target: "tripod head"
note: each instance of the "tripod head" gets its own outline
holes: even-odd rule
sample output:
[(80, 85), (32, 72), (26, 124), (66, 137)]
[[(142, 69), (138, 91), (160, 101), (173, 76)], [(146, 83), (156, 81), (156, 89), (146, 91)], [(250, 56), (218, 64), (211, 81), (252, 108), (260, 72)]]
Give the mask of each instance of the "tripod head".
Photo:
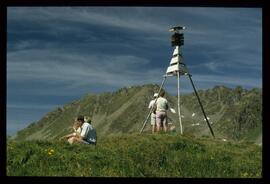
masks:
[(171, 28), (170, 27), (169, 31), (174, 33), (171, 38), (171, 41), (172, 47), (176, 46), (180, 46), (184, 45), (184, 34), (179, 32), (183, 30), (187, 28), (183, 26), (176, 26)]

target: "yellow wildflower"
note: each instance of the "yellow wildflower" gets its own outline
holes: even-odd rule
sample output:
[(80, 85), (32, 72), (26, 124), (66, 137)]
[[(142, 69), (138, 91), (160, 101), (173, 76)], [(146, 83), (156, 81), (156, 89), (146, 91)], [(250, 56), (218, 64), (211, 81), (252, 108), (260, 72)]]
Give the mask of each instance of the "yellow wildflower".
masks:
[(246, 172), (242, 174), (244, 175), (242, 176), (247, 177), (248, 175), (248, 173)]
[(53, 149), (49, 149), (47, 153), (49, 154), (47, 155), (51, 155), (55, 152), (54, 151)]

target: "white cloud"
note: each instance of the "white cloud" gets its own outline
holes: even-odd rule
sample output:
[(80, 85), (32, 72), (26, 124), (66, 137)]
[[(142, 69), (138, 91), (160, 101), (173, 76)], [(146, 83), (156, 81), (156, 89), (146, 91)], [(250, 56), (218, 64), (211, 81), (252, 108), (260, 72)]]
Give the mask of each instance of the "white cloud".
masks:
[[(70, 26), (64, 27), (58, 25), (66, 21), (67, 21), (73, 24), (75, 23), (88, 24), (90, 25), (93, 24), (111, 26), (120, 28), (131, 29), (137, 30), (145, 32), (145, 31), (156, 32), (156, 31), (160, 32), (167, 31), (160, 24), (152, 22), (152, 19), (149, 20), (145, 19), (141, 19), (142, 17), (137, 13), (136, 8), (127, 8), (129, 9), (119, 7), (113, 8), (95, 8), (63, 7), (58, 8), (54, 7), (46, 8), (33, 7), (29, 8), (22, 7), (18, 8), (9, 8), (8, 15), (8, 20), (15, 20), (20, 16), (21, 20), (30, 21), (36, 24), (36, 25), (45, 23), (48, 27), (58, 31), (65, 31), (77, 29), (78, 28)], [(129, 11), (133, 12), (131, 15)]]
[[(74, 89), (86, 85), (108, 85), (120, 87), (126, 85), (141, 83), (141, 81), (151, 82), (151, 80), (155, 78), (156, 73), (160, 73), (159, 69), (145, 70), (145, 66), (150, 63), (148, 60), (140, 57), (129, 55), (91, 55), (83, 54), (79, 55), (58, 51), (54, 49), (50, 50), (42, 50), (35, 49), (31, 50), (28, 50), (13, 52), (7, 55), (8, 62), (7, 63), (7, 76), (8, 82), (15, 81), (25, 82), (30, 81), (38, 81), (50, 84), (61, 83), (65, 83), (67, 89)], [(36, 89), (30, 89), (34, 91)]]
[(219, 75), (195, 75), (194, 73), (193, 77), (199, 84), (199, 82), (208, 83), (213, 83), (217, 85), (221, 85), (226, 84), (230, 85), (237, 86), (254, 87), (261, 87), (262, 85), (262, 81), (261, 79), (257, 79), (245, 77), (240, 77), (236, 75), (225, 76)]
[[(62, 90), (68, 93), (80, 88), (86, 88), (86, 86), (96, 87), (103, 86), (111, 86), (116, 88), (125, 86), (149, 83), (157, 83), (159, 84), (166, 69), (167, 68), (158, 68), (150, 62), (150, 60), (134, 55), (97, 55), (94, 53), (70, 53), (62, 49), (52, 47), (48, 49), (31, 49), (15, 51), (8, 53), (7, 58), (7, 75), (8, 83), (13, 81), (24, 82), (39, 81), (40, 83), (53, 84), (58, 84), (62, 88), (61, 92), (63, 96)], [(203, 66), (211, 70), (216, 72), (216, 75), (203, 74), (203, 72), (194, 75), (196, 81), (200, 82), (200, 85), (209, 85), (209, 83), (216, 85), (221, 84), (238, 85), (254, 87), (261, 87), (261, 79), (245, 77), (244, 76), (240, 77), (236, 75), (227, 75), (221, 69), (228, 64), (234, 66), (228, 62), (216, 62), (210, 58), (208, 63), (193, 65), (189, 68), (191, 69), (198, 68)], [(49, 94), (48, 90), (55, 94), (60, 92), (56, 88), (50, 89), (39, 88), (41, 89), (29, 89), (32, 93), (41, 94)], [(169, 82), (168, 86), (173, 89), (175, 84)], [(32, 44), (27, 42), (21, 44), (27, 46)], [(184, 84), (188, 85), (185, 81)]]
[[(38, 25), (48, 29), (20, 30), (7, 30), (10, 31), (37, 31), (46, 32), (50, 34), (61, 34), (64, 32), (79, 32), (83, 35), (85, 33), (84, 25), (100, 25), (108, 27), (114, 27), (133, 30), (141, 32), (148, 32), (154, 34), (144, 39), (156, 40), (157, 42), (166, 41), (164, 36), (160, 36), (165, 34), (169, 35), (167, 28), (177, 22), (181, 22), (187, 26), (186, 35), (186, 54), (192, 54), (194, 46), (199, 46), (203, 48), (199, 52), (208, 59), (207, 63), (189, 65), (191, 69), (203, 66), (211, 71), (224, 75), (223, 68), (228, 67), (238, 68), (243, 67), (261, 72), (261, 68), (262, 64), (261, 59), (261, 47), (255, 47), (252, 53), (248, 52), (247, 48), (250, 48), (249, 40), (244, 44), (241, 40), (246, 38), (253, 39), (257, 39), (247, 35), (254, 35), (261, 34), (261, 28), (257, 26), (246, 26), (250, 25), (261, 25), (261, 13), (260, 9), (251, 9), (213, 8), (154, 7), (85, 7), (41, 7), (8, 7), (8, 21), (11, 22), (20, 18), (20, 22), (27, 21), (33, 23), (34, 28)], [(134, 55), (126, 55), (110, 56), (110, 54), (100, 55), (96, 53), (86, 54), (74, 54), (65, 52), (65, 47), (61, 50), (61, 45), (54, 43), (46, 43), (35, 40), (24, 40), (12, 43), (13, 48), (20, 51), (8, 52), (8, 80), (45, 80), (49, 83), (66, 82), (70, 82), (69, 88), (72, 88), (93, 83), (103, 85), (121, 86), (126, 84), (139, 83), (150, 81), (158, 81), (153, 74), (158, 75), (164, 71), (160, 69), (145, 70), (150, 61), (141, 57)], [(43, 50), (33, 49), (38, 45), (46, 44)], [(244, 80), (243, 78), (242, 82), (231, 82), (234, 83), (241, 83), (245, 81), (249, 83), (250, 79)], [(209, 83), (210, 79), (205, 78)], [(245, 23), (238, 25), (235, 23)], [(213, 78), (212, 82), (217, 82)], [(218, 59), (212, 56), (218, 56)]]
[[(167, 30), (170, 26), (182, 21), (187, 27), (185, 34), (185, 48), (188, 54), (194, 52), (194, 47), (201, 47), (201, 51), (206, 56), (210, 56), (214, 54), (221, 55), (223, 59), (227, 57), (230, 65), (237, 59), (237, 63), (244, 64), (249, 63), (254, 64), (254, 58), (261, 54), (262, 42), (260, 36), (262, 34), (261, 13), (260, 9), (252, 9), (240, 8), (236, 9), (228, 8), (194, 8), (172, 7), (167, 8), (161, 7), (93, 7), (86, 8), (76, 7), (54, 7), (44, 8), (34, 7), (28, 8), (24, 7), (16, 8), (11, 7), (8, 12), (8, 21), (17, 20), (19, 16), (21, 21), (26, 20), (34, 23), (35, 26), (39, 24), (50, 29), (38, 29), (49, 34), (61, 34), (65, 32), (70, 32), (78, 35), (88, 35), (89, 38), (94, 39), (89, 31), (89, 27), (84, 28), (84, 25), (89, 25), (96, 24), (104, 27), (106, 30), (116, 26), (119, 29), (129, 29), (135, 31), (134, 33), (147, 32), (152, 34), (144, 38), (144, 40), (152, 40), (159, 43), (164, 42), (168, 42), (170, 34)], [(28, 42), (24, 41), (18, 44), (20, 48)], [(255, 45), (253, 49), (253, 53), (248, 53), (252, 45)], [(24, 31), (32, 31), (31, 27), (26, 30), (17, 30), (17, 32)], [(257, 58), (260, 63), (261, 58)], [(247, 59), (242, 57), (248, 57)]]
[(208, 62), (210, 63), (206, 63), (205, 66), (211, 70), (213, 71), (217, 71), (218, 67), (219, 64), (216, 62)]
[[(227, 30), (218, 29), (214, 24), (219, 24), (229, 30), (234, 30), (234, 28), (241, 28), (241, 26), (229, 26), (235, 22), (246, 22), (257, 25), (261, 25), (261, 13), (260, 9), (246, 9), (240, 8), (236, 9), (228, 8), (202, 8), (172, 7), (82, 7), (41, 7), (8, 7), (8, 21), (17, 20), (19, 16), (21, 21), (30, 21), (36, 25), (46, 26), (55, 31), (72, 31), (80, 29), (78, 26), (72, 26), (76, 23), (79, 23), (83, 25), (90, 25), (94, 24), (99, 25), (116, 27), (120, 29), (130, 29), (144, 32), (148, 32), (169, 35), (168, 28), (174, 25), (183, 25), (187, 26), (187, 34), (194, 35), (201, 37), (208, 35), (218, 34), (219, 31), (225, 31)], [(247, 31), (259, 29), (255, 26), (250, 26)], [(226, 22), (221, 22), (221, 20), (229, 21), (226, 27)], [(231, 32), (231, 36), (236, 33)]]

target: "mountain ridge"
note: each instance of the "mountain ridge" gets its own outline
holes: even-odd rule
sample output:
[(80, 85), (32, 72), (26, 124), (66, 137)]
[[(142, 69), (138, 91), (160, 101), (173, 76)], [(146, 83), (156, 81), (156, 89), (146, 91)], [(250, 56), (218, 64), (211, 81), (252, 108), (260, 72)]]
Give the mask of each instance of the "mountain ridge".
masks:
[[(144, 84), (146, 85), (125, 87), (113, 92), (106, 92), (99, 94), (88, 94), (77, 100), (71, 102), (55, 109), (47, 114), (37, 122), (31, 124), (26, 128), (18, 132), (15, 137), (14, 140), (56, 139), (65, 134), (70, 132), (70, 127), (74, 118), (79, 114), (87, 115), (91, 117), (94, 126), (97, 130), (98, 136), (101, 137), (111, 134), (117, 134), (119, 135), (127, 133), (139, 132), (146, 117), (149, 111), (148, 104), (152, 98), (153, 94), (158, 91), (159, 86), (155, 84)], [(248, 140), (256, 142), (261, 135), (262, 130), (262, 93), (261, 89), (256, 88), (249, 90), (244, 89), (239, 86), (233, 89), (223, 86), (215, 86), (214, 88), (205, 90), (197, 90), (207, 115), (212, 123), (212, 127), (219, 138), (239, 140)], [(184, 129), (184, 133), (194, 134), (196, 136), (210, 136), (209, 130), (206, 124), (203, 120), (202, 114), (194, 92), (193, 93), (181, 95), (181, 112), (184, 117), (182, 118)], [(171, 106), (177, 110), (177, 97), (166, 93), (166, 96)], [(177, 114), (168, 113), (171, 123), (176, 126), (176, 130), (179, 131), (179, 126)], [(150, 123), (148, 122), (144, 132), (150, 132)], [(196, 114), (194, 117), (191, 116), (192, 112)], [(195, 124), (201, 124), (197, 126), (192, 126)]]

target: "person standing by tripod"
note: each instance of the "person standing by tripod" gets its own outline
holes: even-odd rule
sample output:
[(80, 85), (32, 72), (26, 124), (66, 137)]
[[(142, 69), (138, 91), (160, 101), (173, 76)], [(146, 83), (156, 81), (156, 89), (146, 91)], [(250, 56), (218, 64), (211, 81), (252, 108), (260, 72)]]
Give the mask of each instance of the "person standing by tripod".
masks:
[(157, 132), (161, 131), (160, 130), (160, 127), (163, 126), (164, 133), (165, 132), (169, 131), (168, 130), (167, 112), (167, 111), (169, 108), (168, 102), (166, 98), (164, 98), (165, 94), (165, 91), (163, 90), (161, 90), (160, 95), (157, 100), (156, 103), (157, 108), (156, 111), (156, 118)]
[(156, 127), (156, 109), (154, 107), (156, 107), (155, 104), (156, 98), (158, 97), (158, 93), (154, 93), (154, 99), (150, 101), (148, 108), (151, 109), (153, 107), (153, 112), (151, 114), (151, 121), (152, 131), (152, 135), (155, 131)]

